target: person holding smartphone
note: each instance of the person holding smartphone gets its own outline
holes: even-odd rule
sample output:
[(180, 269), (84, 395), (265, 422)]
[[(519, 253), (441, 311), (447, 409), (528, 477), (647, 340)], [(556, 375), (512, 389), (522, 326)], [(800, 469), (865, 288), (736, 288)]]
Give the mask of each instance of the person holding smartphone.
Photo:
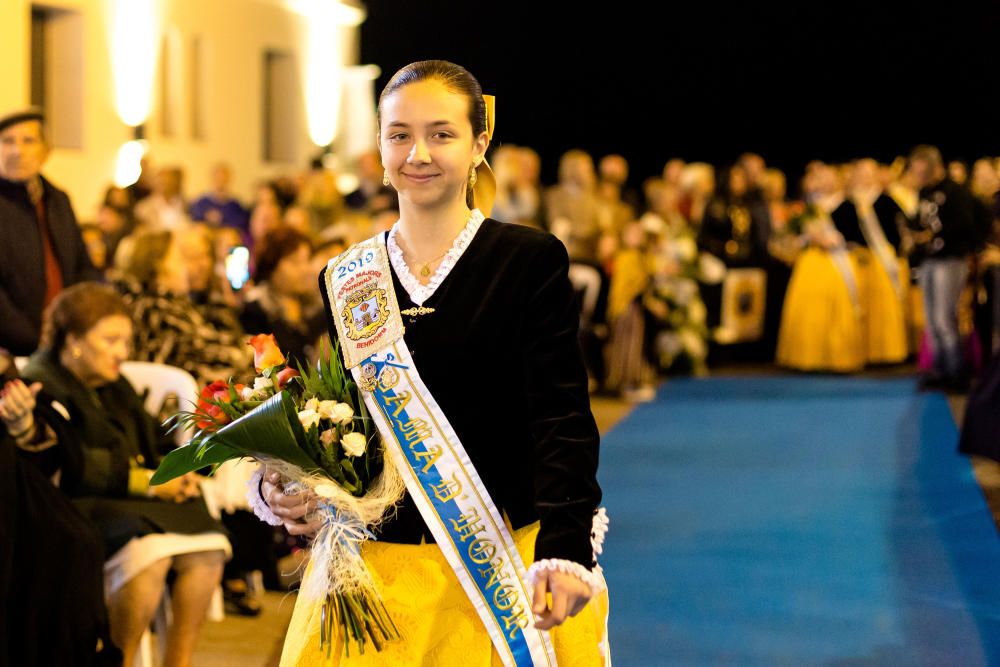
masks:
[(321, 302), (317, 297), (312, 270), (312, 245), (310, 239), (298, 230), (283, 228), (267, 234), (257, 251), (256, 284), (246, 291), (244, 305), (240, 318), (243, 327), (247, 334), (269, 333), (274, 335), (281, 349), (297, 361), (303, 364), (316, 357), (316, 343), (327, 330)]

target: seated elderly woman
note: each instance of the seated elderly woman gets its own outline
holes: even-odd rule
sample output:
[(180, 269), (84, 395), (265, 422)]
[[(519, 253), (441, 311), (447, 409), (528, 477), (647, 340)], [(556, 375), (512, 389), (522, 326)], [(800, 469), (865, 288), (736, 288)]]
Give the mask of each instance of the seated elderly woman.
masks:
[(28, 381), (41, 383), (45, 391), (63, 406), (72, 427), (63, 446), (76, 449), (82, 461), (79, 475), (63, 480), (63, 486), (81, 512), (96, 525), (104, 543), (106, 586), (108, 590), (112, 638), (124, 653), (126, 665), (131, 665), (143, 633), (155, 613), (171, 570), (176, 574), (172, 589), (173, 621), (168, 634), (164, 665), (188, 665), (213, 592), (220, 583), (224, 562), (232, 549), (220, 525), (209, 516), (193, 474), (161, 486), (150, 487), (149, 482), (158, 460), (158, 444), (162, 439), (156, 423), (144, 410), (142, 400), (120, 373), (121, 364), (127, 359), (133, 332), (130, 312), (114, 289), (94, 283), (80, 283), (62, 292), (49, 307), (44, 318), (42, 344), (22, 373)]
[(59, 445), (70, 426), (37, 384), (28, 385), (18, 378), (14, 361), (4, 350), (0, 350), (0, 489), (0, 665), (17, 665), (21, 667), (47, 667), (51, 665), (82, 667), (121, 665), (121, 655), (110, 639), (104, 598), (102, 544), (96, 530), (55, 484), (60, 477), (70, 478), (79, 467), (71, 449)]

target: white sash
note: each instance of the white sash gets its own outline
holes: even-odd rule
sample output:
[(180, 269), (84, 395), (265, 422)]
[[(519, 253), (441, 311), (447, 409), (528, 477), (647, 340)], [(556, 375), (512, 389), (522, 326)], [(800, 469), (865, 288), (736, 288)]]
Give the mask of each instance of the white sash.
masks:
[(329, 263), (326, 273), (326, 288), (346, 364), (351, 370), (393, 462), (397, 466), (425, 522), (477, 612), (506, 667), (556, 666), (556, 658), (547, 632), (533, 628), (532, 592), (524, 582), (525, 568), (510, 533), (455, 432), (419, 375), (403, 338), (403, 325), (393, 285), (388, 254), (379, 236), (356, 245)]
[[(858, 287), (847, 250), (843, 247), (834, 247), (827, 251), (846, 288), (853, 307), (857, 313), (861, 313), (861, 306)], [(817, 218), (818, 223), (824, 226), (829, 230), (835, 230), (835, 224), (826, 209), (822, 209)]]
[(845, 248), (841, 247), (837, 247), (829, 251), (830, 256), (847, 289), (850, 299), (855, 310), (860, 312), (861, 308), (858, 289), (853, 270), (851, 266), (849, 254)]
[(903, 298), (903, 294), (896, 254), (886, 238), (884, 231), (872, 205), (862, 207), (856, 203), (855, 207), (858, 214), (859, 224), (863, 235), (869, 247), (889, 277), (896, 293), (899, 298)]

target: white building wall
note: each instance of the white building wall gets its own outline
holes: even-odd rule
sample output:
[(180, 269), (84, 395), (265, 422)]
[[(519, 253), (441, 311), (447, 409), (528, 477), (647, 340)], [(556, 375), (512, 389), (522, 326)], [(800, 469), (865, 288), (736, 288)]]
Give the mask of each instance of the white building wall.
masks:
[[(291, 8), (296, 3), (279, 0), (161, 0), (162, 18), (157, 52), (162, 55), (164, 35), (170, 34), (177, 75), (169, 107), (174, 110), (172, 136), (163, 136), (161, 63), (157, 67), (151, 116), (144, 126), (154, 165), (176, 164), (186, 168), (185, 193), (190, 199), (207, 189), (211, 166), (220, 160), (232, 164), (236, 194), (248, 200), (256, 181), (303, 168), (319, 150), (308, 137), (301, 75), (287, 87), (300, 92), (292, 107), (297, 111), (292, 123), (296, 164), (266, 162), (263, 158), (264, 93), (263, 86), (264, 52), (271, 50), (289, 53), (302, 66), (307, 55), (308, 19)], [(0, 13), (0, 114), (30, 104), (31, 60), (31, 5), (78, 12), (82, 63), (82, 82), (62, 82), (68, 91), (76, 84), (82, 92), (79, 110), (57, 108), (53, 114), (82, 113), (79, 148), (54, 147), (43, 173), (71, 195), (79, 218), (93, 218), (106, 186), (112, 183), (119, 146), (133, 137), (133, 130), (121, 121), (116, 110), (110, 40), (113, 0), (1, 0)], [(337, 42), (341, 61), (330, 66), (357, 64), (359, 33), (358, 26), (329, 25), (321, 32)], [(192, 42), (201, 39), (202, 90), (200, 104), (203, 138), (195, 138), (192, 125)], [(337, 136), (336, 145), (343, 145), (343, 136)], [(308, 0), (333, 3), (337, 0)]]

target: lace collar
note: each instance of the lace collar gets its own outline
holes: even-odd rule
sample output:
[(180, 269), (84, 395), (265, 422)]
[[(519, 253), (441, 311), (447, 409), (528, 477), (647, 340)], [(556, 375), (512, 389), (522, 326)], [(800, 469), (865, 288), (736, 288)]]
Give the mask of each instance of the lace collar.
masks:
[(466, 225), (456, 238), (428, 283), (424, 285), (413, 275), (404, 259), (402, 250), (396, 240), (399, 225), (398, 221), (388, 233), (386, 242), (390, 261), (397, 276), (413, 303), (418, 306), (423, 305), (434, 293), (451, 272), (472, 241), (485, 219), (484, 215), (477, 209), (473, 209)]

